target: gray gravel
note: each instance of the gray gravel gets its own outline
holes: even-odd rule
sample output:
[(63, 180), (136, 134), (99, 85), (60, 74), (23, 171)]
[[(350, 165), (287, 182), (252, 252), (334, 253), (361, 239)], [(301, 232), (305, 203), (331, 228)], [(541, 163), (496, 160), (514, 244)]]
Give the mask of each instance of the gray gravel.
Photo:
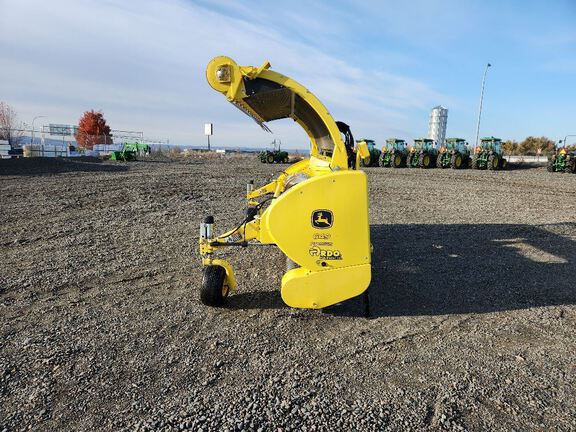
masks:
[(197, 249), (198, 222), (212, 212), (223, 230), (242, 218), (245, 183), (252, 178), (259, 184), (272, 179), (283, 167), (228, 157), (222, 160), (142, 161), (128, 164), (93, 161), (0, 161), (0, 333), (0, 431), (43, 430), (209, 431), (272, 430), (576, 430), (576, 176), (547, 173), (544, 168), (516, 169), (503, 172), (369, 168), (374, 277), (370, 290), (371, 319), (364, 319), (362, 301), (355, 299), (323, 311), (293, 310), (283, 305), (277, 290), (282, 276), (283, 256), (271, 248), (242, 249), (231, 256), (241, 286), (224, 309), (209, 309), (198, 302), (201, 271)]

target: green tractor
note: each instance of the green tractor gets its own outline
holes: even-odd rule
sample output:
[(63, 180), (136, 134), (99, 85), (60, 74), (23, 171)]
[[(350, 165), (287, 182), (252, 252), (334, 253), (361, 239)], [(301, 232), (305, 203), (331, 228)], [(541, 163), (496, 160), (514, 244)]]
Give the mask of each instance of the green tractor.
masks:
[(267, 163), (271, 164), (276, 163), (289, 163), (289, 156), (287, 151), (281, 151), (281, 141), (274, 139), (271, 145), (273, 150), (266, 150), (262, 151), (257, 155), (262, 163)]
[(110, 160), (119, 161), (132, 161), (137, 159), (137, 156), (144, 155), (149, 155), (151, 151), (150, 145), (136, 142), (137, 143), (124, 143), (120, 151), (113, 151), (111, 154)]
[(395, 138), (391, 138), (386, 140), (386, 144), (383, 148), (379, 158), (379, 167), (389, 167), (391, 166), (395, 168), (406, 166), (406, 161), (408, 153), (407, 144), (404, 140)]
[(475, 152), (472, 157), (471, 164), (471, 169), (481, 169), (496, 170), (505, 169), (507, 166), (507, 161), (503, 156), (501, 139), (493, 137), (485, 137), (481, 139), (480, 145), (475, 148)]
[(414, 146), (411, 147), (406, 160), (406, 166), (412, 168), (418, 167), (423, 168), (430, 168), (435, 166), (433, 162), (437, 159), (438, 151), (434, 140), (426, 138), (414, 139)]
[(548, 161), (547, 170), (550, 172), (559, 172), (576, 173), (576, 151), (570, 152), (564, 147), (557, 150), (556, 154), (550, 157)]
[(440, 148), (436, 161), (436, 166), (439, 168), (446, 168), (450, 167), (453, 169), (459, 169), (468, 167), (470, 162), (470, 152), (467, 141), (462, 138), (447, 138), (445, 141), (445, 145)]
[(375, 147), (375, 140), (366, 139), (356, 140), (357, 143), (364, 142), (366, 143), (369, 153), (369, 157), (363, 158), (359, 161), (362, 167), (369, 167), (378, 166), (378, 162), (380, 157), (381, 151)]

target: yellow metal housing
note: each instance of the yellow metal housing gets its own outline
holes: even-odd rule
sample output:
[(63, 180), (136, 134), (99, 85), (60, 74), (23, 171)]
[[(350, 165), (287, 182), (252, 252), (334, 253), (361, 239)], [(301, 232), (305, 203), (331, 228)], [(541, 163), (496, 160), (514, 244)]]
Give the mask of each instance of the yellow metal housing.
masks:
[(359, 295), (367, 289), (371, 278), (367, 183), (366, 174), (356, 169), (361, 157), (365, 157), (367, 150), (366, 144), (357, 146), (356, 155), (347, 147), (340, 133), (339, 126), (319, 100), (299, 83), (283, 75), (269, 70), (270, 65), (267, 61), (261, 67), (239, 66), (231, 59), (223, 56), (212, 59), (207, 68), (207, 80), (212, 87), (226, 96), (228, 100), (265, 128), (264, 122), (290, 117), (304, 128), (311, 141), (311, 157), (289, 167), (273, 181), (247, 193), (247, 201), (257, 212), (236, 229), (214, 238), (200, 238), (200, 251), (205, 265), (222, 265), (226, 270), (226, 281), (233, 290), (236, 284), (232, 267), (226, 261), (213, 259), (211, 255), (222, 248), (237, 244), (248, 245), (253, 242), (275, 245), (300, 267), (289, 271), (282, 277), (281, 292), (282, 298), (289, 306), (303, 308), (322, 308)]

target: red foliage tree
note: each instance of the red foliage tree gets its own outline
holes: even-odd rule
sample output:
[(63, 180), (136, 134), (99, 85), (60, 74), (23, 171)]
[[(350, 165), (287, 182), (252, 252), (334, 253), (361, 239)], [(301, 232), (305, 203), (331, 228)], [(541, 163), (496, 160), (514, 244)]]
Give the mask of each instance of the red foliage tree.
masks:
[(79, 146), (88, 149), (92, 149), (95, 144), (112, 144), (113, 142), (111, 134), (111, 130), (103, 116), (102, 112), (92, 110), (84, 112), (84, 113), (79, 122), (78, 130), (75, 136), (77, 142)]

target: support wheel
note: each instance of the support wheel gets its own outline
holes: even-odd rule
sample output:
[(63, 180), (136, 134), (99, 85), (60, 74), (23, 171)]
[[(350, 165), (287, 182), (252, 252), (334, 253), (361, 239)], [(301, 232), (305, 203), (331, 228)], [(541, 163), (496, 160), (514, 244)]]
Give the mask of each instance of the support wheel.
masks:
[(226, 270), (223, 267), (216, 265), (205, 266), (202, 283), (200, 299), (202, 303), (208, 306), (222, 306), (226, 297), (229, 295), (229, 288), (225, 283)]

